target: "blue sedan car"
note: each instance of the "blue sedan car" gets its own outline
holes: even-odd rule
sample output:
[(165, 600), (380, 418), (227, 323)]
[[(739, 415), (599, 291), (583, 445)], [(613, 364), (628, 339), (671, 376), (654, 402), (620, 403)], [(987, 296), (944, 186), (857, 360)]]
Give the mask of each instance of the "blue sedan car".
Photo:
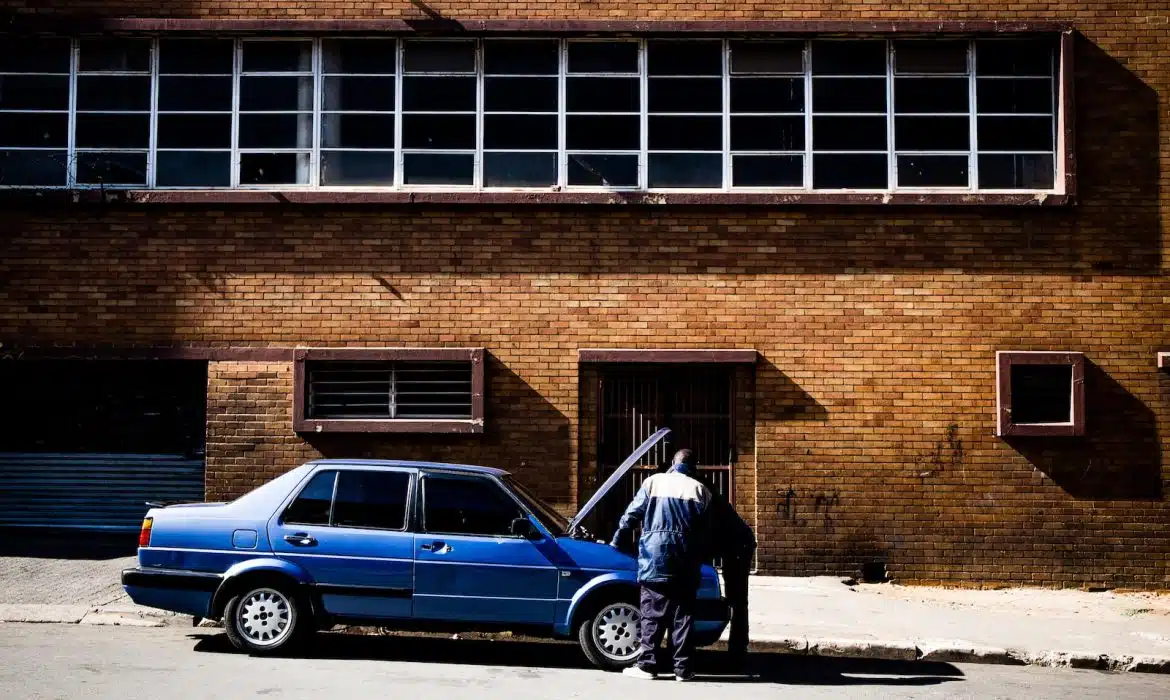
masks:
[[(590, 537), (580, 523), (631, 467), (669, 433), (662, 429), (641, 445), (569, 522), (504, 471), (484, 467), (399, 461), (325, 460), (304, 464), (228, 504), (179, 504), (149, 510), (140, 535), (137, 567), (122, 572), (123, 587), (136, 603), (208, 619), (222, 619), (229, 639), (237, 648), (256, 654), (275, 654), (334, 624), (362, 624), (409, 630), (510, 630), (522, 633), (577, 640), (590, 661), (600, 668), (617, 669), (632, 664), (638, 653), (636, 559)], [(727, 622), (727, 609), (715, 569), (703, 569), (695, 631), (700, 646), (717, 642)]]

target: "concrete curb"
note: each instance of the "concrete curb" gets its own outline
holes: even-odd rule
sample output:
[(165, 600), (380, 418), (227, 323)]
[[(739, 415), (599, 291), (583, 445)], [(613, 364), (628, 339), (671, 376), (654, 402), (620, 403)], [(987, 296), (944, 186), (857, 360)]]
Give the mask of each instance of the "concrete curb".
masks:
[(101, 606), (36, 604), (15, 605), (11, 604), (0, 605), (0, 622), (11, 623), (48, 623), (152, 627), (175, 626), (190, 626), (191, 620), (190, 616), (179, 615), (165, 611), (128, 604), (117, 604)]

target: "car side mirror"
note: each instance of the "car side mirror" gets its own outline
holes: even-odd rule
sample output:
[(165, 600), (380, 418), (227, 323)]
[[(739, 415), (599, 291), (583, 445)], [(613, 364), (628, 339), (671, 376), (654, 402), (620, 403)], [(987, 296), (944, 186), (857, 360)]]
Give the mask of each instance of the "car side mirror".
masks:
[(538, 540), (542, 538), (540, 533), (528, 518), (515, 518), (511, 524), (511, 534), (523, 537), (529, 540)]

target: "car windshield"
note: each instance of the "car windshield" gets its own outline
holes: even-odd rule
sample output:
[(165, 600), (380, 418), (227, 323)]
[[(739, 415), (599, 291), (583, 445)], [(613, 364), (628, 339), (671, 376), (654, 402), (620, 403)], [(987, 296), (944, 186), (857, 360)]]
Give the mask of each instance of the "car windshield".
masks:
[(568, 534), (569, 521), (512, 477), (507, 477), (506, 481), (516, 494), (549, 531), (555, 538)]

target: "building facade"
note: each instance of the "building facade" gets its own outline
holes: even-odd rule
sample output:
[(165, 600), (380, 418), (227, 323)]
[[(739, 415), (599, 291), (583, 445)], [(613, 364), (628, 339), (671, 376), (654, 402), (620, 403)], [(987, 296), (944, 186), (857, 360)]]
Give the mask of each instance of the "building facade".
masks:
[[(699, 454), (708, 484), (729, 495), (759, 534), (758, 570), (776, 574), (859, 574), (920, 582), (1170, 587), (1170, 515), (1163, 472), (1170, 418), (1167, 241), (1170, 187), (1168, 7), (1023, 4), (588, 3), (384, 2), (94, 2), (3, 2), (6, 38), (0, 50), (0, 374), (9, 390), (0, 445), (0, 525), (133, 527), (148, 498), (232, 498), (306, 460), (321, 457), (419, 458), (506, 467), (560, 510), (571, 513), (642, 438), (663, 425)], [(648, 457), (640, 479), (668, 454)]]

